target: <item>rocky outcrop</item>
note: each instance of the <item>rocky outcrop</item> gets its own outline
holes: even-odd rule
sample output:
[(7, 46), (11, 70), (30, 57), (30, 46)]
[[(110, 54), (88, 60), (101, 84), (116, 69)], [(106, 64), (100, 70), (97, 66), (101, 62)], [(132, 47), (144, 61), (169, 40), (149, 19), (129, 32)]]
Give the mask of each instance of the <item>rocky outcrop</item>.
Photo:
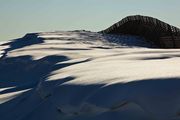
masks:
[(180, 29), (171, 25), (168, 24), (155, 18), (146, 16), (134, 15), (136, 16), (129, 16), (116, 23), (110, 27), (102, 31), (101, 32), (101, 33), (110, 34), (125, 34), (139, 36), (143, 37), (148, 41), (153, 43), (157, 46), (161, 48), (180, 48)]

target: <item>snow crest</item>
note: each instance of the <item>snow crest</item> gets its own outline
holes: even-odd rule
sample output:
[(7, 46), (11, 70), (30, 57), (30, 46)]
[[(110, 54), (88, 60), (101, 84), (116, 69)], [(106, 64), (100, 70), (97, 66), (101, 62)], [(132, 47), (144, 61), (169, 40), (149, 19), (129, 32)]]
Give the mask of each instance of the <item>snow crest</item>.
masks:
[(1, 120), (37, 120), (41, 119), (48, 120), (110, 120), (114, 119), (129, 120), (180, 120), (180, 85), (180, 76), (179, 49), (156, 49), (152, 44), (148, 43), (141, 38), (135, 36), (119, 35), (109, 35), (85, 31), (58, 31), (56, 32), (49, 32), (28, 34), (22, 38), (9, 41), (0, 45), (0, 52), (1, 56), (0, 61), (0, 112)]

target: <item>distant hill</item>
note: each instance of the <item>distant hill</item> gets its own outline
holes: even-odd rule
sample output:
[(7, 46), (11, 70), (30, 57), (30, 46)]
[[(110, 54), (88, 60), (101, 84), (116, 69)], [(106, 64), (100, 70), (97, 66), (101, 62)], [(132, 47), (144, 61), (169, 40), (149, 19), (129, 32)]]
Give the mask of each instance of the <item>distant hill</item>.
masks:
[(129, 16), (116, 23), (110, 27), (102, 31), (101, 32), (101, 33), (110, 34), (124, 34), (135, 35), (143, 37), (148, 41), (154, 43), (161, 48), (180, 48), (180, 29), (164, 22), (152, 17), (137, 15), (133, 16)]

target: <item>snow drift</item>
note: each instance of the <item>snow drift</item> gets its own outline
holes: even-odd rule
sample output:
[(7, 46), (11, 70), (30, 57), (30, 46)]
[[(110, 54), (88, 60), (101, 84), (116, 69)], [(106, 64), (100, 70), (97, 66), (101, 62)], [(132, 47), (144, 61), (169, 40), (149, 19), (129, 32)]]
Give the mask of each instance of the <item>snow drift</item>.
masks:
[(0, 119), (3, 120), (64, 120), (110, 120), (114, 119), (129, 120), (180, 120), (180, 65), (179, 61), (180, 59), (179, 49), (162, 49), (154, 48), (155, 46), (146, 42), (140, 37), (121, 35), (105, 35), (97, 33), (82, 31), (76, 31), (62, 32), (58, 32), (36, 33), (28, 34), (22, 38), (14, 40), (1, 44), (0, 73)]

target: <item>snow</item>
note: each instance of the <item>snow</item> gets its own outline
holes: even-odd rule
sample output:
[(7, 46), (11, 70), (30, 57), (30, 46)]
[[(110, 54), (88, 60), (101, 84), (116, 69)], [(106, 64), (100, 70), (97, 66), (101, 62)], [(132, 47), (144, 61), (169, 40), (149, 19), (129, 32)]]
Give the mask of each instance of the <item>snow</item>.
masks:
[(118, 35), (105, 35), (98, 33), (83, 31), (60, 31), (58, 32), (49, 32), (29, 34), (22, 38), (4, 43), (0, 47), (1, 54), (0, 63), (0, 112), (1, 120), (38, 120), (42, 119), (47, 120), (110, 120), (114, 119), (129, 120), (180, 120), (180, 85), (180, 76), (179, 49), (158, 49), (152, 44), (145, 42), (144, 39), (136, 36)]

